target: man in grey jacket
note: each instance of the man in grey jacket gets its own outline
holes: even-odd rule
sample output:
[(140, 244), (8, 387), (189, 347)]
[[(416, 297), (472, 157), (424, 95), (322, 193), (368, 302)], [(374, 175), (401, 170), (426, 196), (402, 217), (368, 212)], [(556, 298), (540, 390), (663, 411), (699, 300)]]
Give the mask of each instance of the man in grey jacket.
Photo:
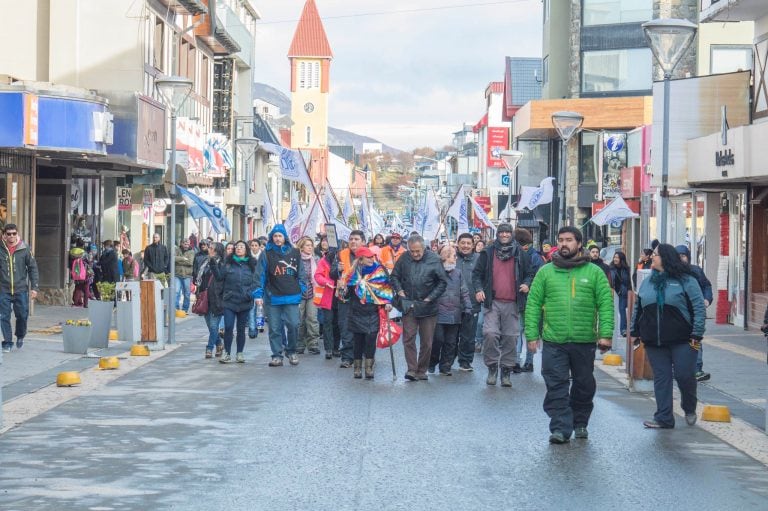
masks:
[(28, 245), (20, 239), (16, 224), (8, 223), (3, 228), (3, 241), (0, 245), (0, 327), (3, 335), (2, 346), (2, 352), (10, 352), (13, 345), (10, 317), (12, 308), (16, 319), (16, 326), (15, 331), (17, 339), (16, 344), (17, 350), (22, 348), (27, 329), (27, 322), (29, 310), (29, 300), (36, 298), (39, 287), (39, 278), (37, 265)]

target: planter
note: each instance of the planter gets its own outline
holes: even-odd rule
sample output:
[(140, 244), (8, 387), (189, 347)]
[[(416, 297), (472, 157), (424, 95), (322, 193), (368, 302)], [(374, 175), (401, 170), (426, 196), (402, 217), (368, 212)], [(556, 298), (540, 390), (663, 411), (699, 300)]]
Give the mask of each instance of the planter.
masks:
[(88, 311), (89, 319), (92, 324), (92, 332), (89, 346), (92, 348), (107, 348), (109, 341), (109, 332), (111, 328), (113, 311), (113, 302), (107, 302), (95, 300), (90, 300), (88, 306)]
[(83, 354), (87, 354), (92, 334), (93, 326), (86, 326), (62, 325), (63, 339), (63, 349), (65, 353)]

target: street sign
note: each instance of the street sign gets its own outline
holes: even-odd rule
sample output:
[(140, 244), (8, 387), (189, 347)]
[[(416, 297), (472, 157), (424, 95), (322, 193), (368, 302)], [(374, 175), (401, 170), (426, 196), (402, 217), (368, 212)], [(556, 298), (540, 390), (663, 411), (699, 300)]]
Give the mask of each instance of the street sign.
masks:
[(131, 187), (116, 187), (118, 211), (131, 211)]
[(501, 177), (501, 185), (505, 187), (508, 187), (510, 184), (510, 178), (509, 174), (502, 174)]

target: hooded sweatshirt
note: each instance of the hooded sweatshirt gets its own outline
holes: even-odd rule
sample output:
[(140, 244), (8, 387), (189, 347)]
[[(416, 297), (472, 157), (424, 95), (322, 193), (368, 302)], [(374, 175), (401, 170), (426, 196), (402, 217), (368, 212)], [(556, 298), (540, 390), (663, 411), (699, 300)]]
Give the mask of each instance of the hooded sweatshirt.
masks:
[[(276, 224), (269, 235), (269, 239), (263, 255), (259, 259), (262, 268), (259, 286), (254, 293), (254, 298), (263, 299), (266, 291), (269, 295), (270, 304), (277, 305), (300, 304), (304, 289), (300, 281), (301, 267), (302, 263), (300, 253), (291, 243), (285, 228), (282, 224)], [(273, 238), (275, 233), (281, 233), (284, 237), (285, 241), (282, 246), (275, 245)]]

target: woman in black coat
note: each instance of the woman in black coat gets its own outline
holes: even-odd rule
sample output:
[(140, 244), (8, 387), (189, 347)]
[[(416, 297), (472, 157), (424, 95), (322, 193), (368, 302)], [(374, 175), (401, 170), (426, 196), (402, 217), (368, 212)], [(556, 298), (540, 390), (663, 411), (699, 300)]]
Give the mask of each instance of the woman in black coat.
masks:
[(205, 358), (212, 358), (214, 345), (216, 349), (215, 357), (220, 357), (223, 350), (223, 344), (219, 338), (219, 326), (223, 313), (223, 282), (216, 279), (212, 270), (212, 266), (217, 264), (224, 259), (225, 252), (222, 243), (211, 243), (210, 246), (206, 245), (208, 258), (203, 261), (198, 269), (196, 283), (198, 297), (202, 292), (207, 291), (208, 311), (204, 317), (209, 331), (208, 343), (206, 347)]
[(237, 327), (236, 336), (236, 361), (241, 363), (245, 362), (243, 351), (245, 344), (245, 331), (250, 310), (253, 305), (253, 294), (259, 285), (258, 281), (257, 260), (251, 256), (247, 245), (244, 241), (240, 240), (234, 244), (234, 252), (225, 258), (223, 263), (219, 263), (213, 266), (214, 276), (223, 284), (223, 300), (222, 304), (225, 328), (224, 335), (224, 352), (219, 361), (223, 363), (232, 363), (231, 352), (235, 322)]
[(619, 304), (618, 309), (620, 320), (620, 335), (626, 338), (627, 322), (628, 292), (631, 288), (631, 281), (630, 270), (626, 256), (623, 252), (617, 251), (614, 255), (611, 266), (610, 264), (612, 286), (618, 297)]

